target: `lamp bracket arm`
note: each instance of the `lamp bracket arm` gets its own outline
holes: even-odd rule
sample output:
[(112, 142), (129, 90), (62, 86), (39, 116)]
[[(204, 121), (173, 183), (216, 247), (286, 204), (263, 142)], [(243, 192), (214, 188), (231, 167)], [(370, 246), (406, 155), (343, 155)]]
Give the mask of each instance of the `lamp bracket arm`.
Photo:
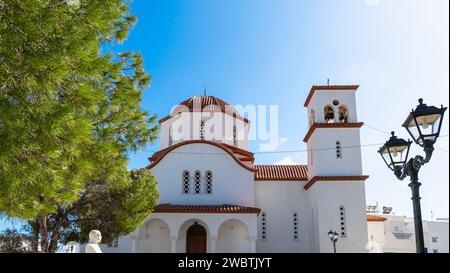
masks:
[(426, 142), (423, 149), (425, 153), (425, 159), (422, 159), (421, 164), (423, 165), (429, 162), (432, 156), (434, 149), (434, 144), (431, 142), (427, 143)]
[(403, 172), (402, 169), (396, 169), (394, 172), (394, 173), (397, 178), (398, 179), (402, 181), (403, 180), (406, 178), (408, 172), (403, 169)]

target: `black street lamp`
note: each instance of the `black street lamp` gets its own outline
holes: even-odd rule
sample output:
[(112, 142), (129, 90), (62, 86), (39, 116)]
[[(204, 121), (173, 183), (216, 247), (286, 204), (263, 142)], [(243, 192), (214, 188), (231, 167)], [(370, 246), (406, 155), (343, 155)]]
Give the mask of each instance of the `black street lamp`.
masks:
[(411, 112), (405, 121), (402, 126), (406, 128), (416, 144), (422, 147), (425, 153), (425, 158), (419, 155), (408, 160), (409, 151), (412, 141), (408, 141), (396, 137), (393, 131), (391, 137), (378, 151), (386, 164), (394, 173), (399, 180), (403, 180), (408, 175), (411, 181), (408, 186), (411, 188), (414, 214), (416, 246), (417, 253), (425, 253), (421, 211), (419, 189), (421, 184), (418, 180), (418, 173), (422, 165), (426, 164), (430, 161), (434, 148), (434, 144), (439, 136), (446, 107), (439, 108), (423, 104), (423, 99), (419, 99), (419, 104), (416, 109)]
[(336, 253), (336, 242), (338, 241), (339, 235), (337, 232), (330, 230), (328, 233), (328, 235), (333, 244), (334, 249), (334, 253)]

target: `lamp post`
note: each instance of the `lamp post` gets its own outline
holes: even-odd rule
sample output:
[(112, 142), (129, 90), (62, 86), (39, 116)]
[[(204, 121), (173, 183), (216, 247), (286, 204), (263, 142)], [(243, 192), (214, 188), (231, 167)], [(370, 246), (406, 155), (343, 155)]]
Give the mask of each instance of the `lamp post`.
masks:
[(411, 188), (414, 214), (415, 229), (416, 249), (416, 253), (426, 253), (424, 242), (420, 199), (419, 189), (421, 184), (418, 180), (418, 174), (421, 166), (429, 162), (434, 150), (434, 144), (439, 136), (446, 107), (438, 108), (434, 106), (428, 106), (423, 103), (423, 99), (419, 99), (419, 104), (415, 110), (412, 110), (402, 126), (405, 127), (408, 132), (413, 139), (415, 143), (422, 147), (425, 153), (425, 158), (419, 155), (412, 158), (408, 159), (409, 152), (412, 141), (397, 138), (393, 131), (391, 137), (378, 151), (382, 157), (388, 168), (392, 170), (397, 178), (402, 181), (408, 175), (411, 181), (408, 186)]
[(330, 230), (328, 233), (328, 235), (333, 244), (334, 252), (335, 254), (336, 252), (336, 242), (338, 241), (339, 235), (337, 232)]

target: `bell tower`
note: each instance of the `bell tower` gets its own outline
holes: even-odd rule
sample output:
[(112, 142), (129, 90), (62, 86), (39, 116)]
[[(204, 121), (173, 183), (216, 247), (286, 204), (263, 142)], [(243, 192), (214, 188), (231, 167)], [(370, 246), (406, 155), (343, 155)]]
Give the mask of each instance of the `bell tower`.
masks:
[(304, 138), (308, 151), (308, 180), (305, 184), (304, 188), (308, 193), (312, 216), (314, 224), (312, 228), (313, 234), (311, 244), (316, 252), (333, 252), (333, 246), (327, 235), (330, 229), (338, 233), (340, 237), (336, 245), (339, 252), (339, 246), (351, 252), (365, 252), (365, 242), (367, 242), (367, 227), (365, 210), (366, 206), (365, 199), (365, 190), (364, 181), (369, 177), (363, 175), (361, 154), (360, 129), (364, 124), (358, 121), (357, 115), (355, 94), (359, 87), (358, 85), (326, 85), (312, 87), (304, 104), (308, 112), (308, 131)]
[(360, 133), (359, 131), (363, 124), (362, 122), (358, 122), (356, 108), (355, 93), (359, 86), (355, 85), (335, 86), (337, 85), (327, 85), (325, 86), (313, 86), (304, 105), (308, 110), (308, 114), (309, 128), (304, 140), (307, 144), (308, 152), (308, 172), (311, 177), (315, 176), (358, 175), (362, 175), (362, 170), (360, 146)]

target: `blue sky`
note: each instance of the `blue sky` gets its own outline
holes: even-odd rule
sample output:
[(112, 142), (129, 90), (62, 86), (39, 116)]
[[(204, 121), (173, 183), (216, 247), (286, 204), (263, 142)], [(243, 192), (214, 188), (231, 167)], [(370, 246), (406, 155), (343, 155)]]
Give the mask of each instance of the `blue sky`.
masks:
[[(132, 11), (137, 14), (139, 21), (123, 44), (113, 47), (115, 51), (133, 50), (142, 52), (147, 70), (153, 78), (151, 87), (145, 92), (142, 107), (162, 118), (166, 116), (174, 105), (189, 97), (202, 94), (205, 86), (209, 95), (217, 96), (232, 104), (249, 105), (279, 105), (279, 136), (288, 140), (278, 150), (297, 150), (306, 148), (302, 140), (307, 130), (307, 119), (303, 103), (312, 84), (325, 84), (329, 77), (331, 84), (357, 84), (361, 86), (357, 93), (358, 118), (366, 124), (388, 132), (394, 130), (404, 138), (409, 137), (401, 125), (410, 110), (416, 107), (418, 98), (422, 96), (427, 104), (449, 106), (449, 56), (448, 1), (444, 0), (238, 0), (136, 0), (132, 5)], [(413, 215), (408, 181), (399, 182), (387, 169), (377, 153), (377, 145), (363, 148), (364, 173), (371, 176), (366, 184), (367, 202), (393, 207), (396, 214)], [(448, 217), (449, 213), (449, 136), (439, 139), (432, 161), (420, 171), (423, 217), (429, 219), (432, 211), (435, 217)], [(257, 164), (271, 164), (282, 160), (306, 163), (306, 153), (257, 155)], [(147, 158), (160, 146), (156, 143), (131, 156), (129, 168), (145, 167), (148, 163)], [(362, 144), (382, 143), (389, 138), (387, 134), (365, 127), (362, 131)], [(249, 150), (258, 152), (258, 141), (252, 141)], [(448, 112), (442, 134), (448, 135)], [(415, 147), (413, 154), (422, 152)]]

